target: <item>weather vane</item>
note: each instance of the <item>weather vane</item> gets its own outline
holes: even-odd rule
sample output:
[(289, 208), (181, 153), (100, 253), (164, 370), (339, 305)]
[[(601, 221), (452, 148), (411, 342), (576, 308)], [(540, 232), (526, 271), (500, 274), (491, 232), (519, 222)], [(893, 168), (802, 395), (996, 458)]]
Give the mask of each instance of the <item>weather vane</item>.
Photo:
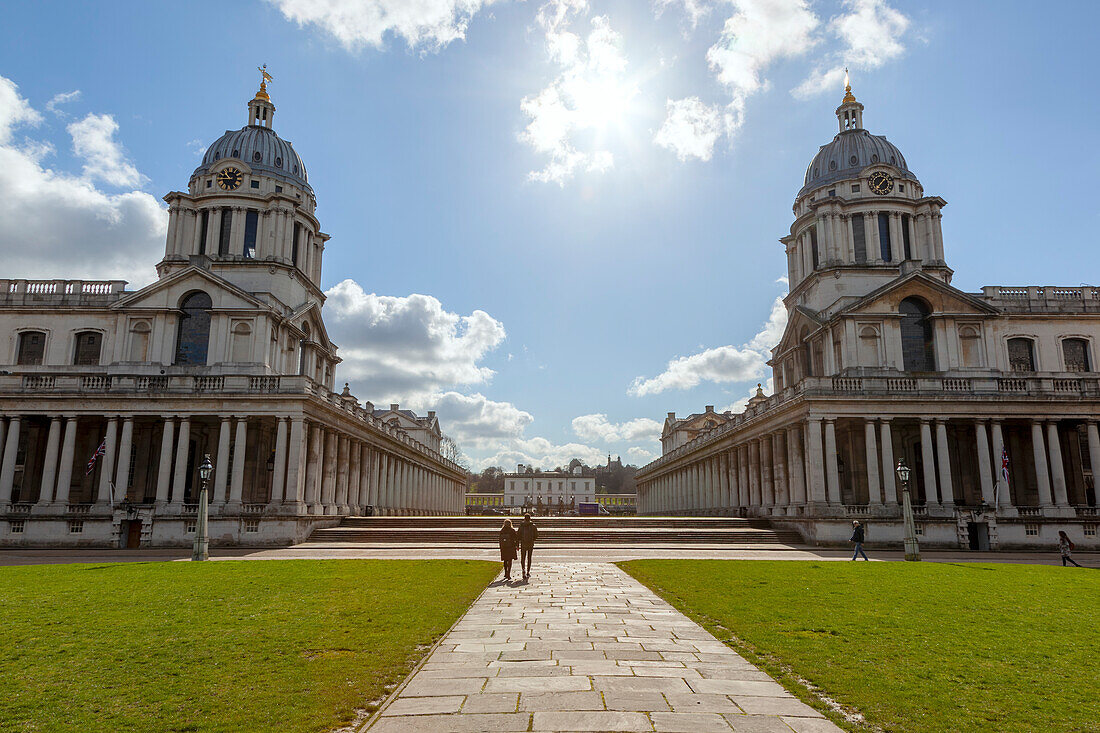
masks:
[(273, 82), (273, 77), (268, 73), (266, 63), (261, 67), (257, 67), (262, 75), (262, 85), (266, 85), (267, 82)]

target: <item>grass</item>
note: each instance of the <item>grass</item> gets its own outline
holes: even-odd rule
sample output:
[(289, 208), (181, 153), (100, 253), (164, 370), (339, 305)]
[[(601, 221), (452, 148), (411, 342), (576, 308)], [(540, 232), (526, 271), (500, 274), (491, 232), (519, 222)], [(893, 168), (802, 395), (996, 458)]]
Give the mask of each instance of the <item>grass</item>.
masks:
[(0, 568), (0, 731), (147, 731), (256, 732), (327, 731), (354, 718), (356, 710), (395, 686), (470, 604), (499, 570), (497, 563), (460, 561), (291, 560), (238, 562), (53, 565)]
[(811, 698), (799, 677), (821, 688), (824, 694), (865, 716), (866, 723), (850, 723), (831, 715), (847, 729), (918, 733), (995, 731), (999, 733), (1100, 731), (1100, 573), (1087, 569), (1001, 564), (888, 563), (641, 560), (619, 563), (625, 570), (719, 637), (741, 650), (804, 699)]

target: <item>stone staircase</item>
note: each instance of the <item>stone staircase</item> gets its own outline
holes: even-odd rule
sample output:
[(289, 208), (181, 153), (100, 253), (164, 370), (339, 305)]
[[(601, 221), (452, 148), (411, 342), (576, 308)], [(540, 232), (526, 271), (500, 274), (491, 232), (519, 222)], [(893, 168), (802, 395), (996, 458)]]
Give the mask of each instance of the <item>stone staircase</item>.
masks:
[[(773, 529), (766, 519), (666, 517), (540, 517), (535, 520), (539, 530), (539, 544), (627, 544), (672, 545), (711, 544), (742, 546), (757, 545), (802, 545), (801, 537), (794, 531)], [(368, 544), (473, 544), (495, 546), (503, 517), (386, 517), (345, 517), (338, 526), (316, 529), (307, 540), (311, 543)], [(513, 517), (513, 525), (520, 520)]]

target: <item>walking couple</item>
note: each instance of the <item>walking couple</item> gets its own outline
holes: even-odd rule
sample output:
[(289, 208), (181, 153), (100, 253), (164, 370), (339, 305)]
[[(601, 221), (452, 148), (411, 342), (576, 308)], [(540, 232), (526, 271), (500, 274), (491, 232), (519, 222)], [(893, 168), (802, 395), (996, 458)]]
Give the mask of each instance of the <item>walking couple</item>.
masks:
[(517, 546), (520, 551), (521, 570), (524, 580), (530, 579), (531, 559), (534, 542), (537, 538), (538, 531), (531, 518), (531, 514), (524, 514), (523, 520), (520, 524), (518, 530), (513, 527), (510, 519), (505, 520), (499, 535), (499, 546), (504, 567), (505, 581), (511, 581), (512, 562), (516, 559)]

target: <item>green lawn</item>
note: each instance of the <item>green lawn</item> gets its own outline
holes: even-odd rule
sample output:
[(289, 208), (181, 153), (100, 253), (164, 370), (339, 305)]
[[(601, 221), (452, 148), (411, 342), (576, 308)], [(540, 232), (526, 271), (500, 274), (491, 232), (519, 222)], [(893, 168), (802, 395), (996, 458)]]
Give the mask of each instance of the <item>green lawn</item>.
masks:
[[(1000, 733), (1100, 731), (1100, 571), (1046, 566), (973, 564), (642, 560), (620, 563), (624, 569), (688, 615), (756, 661), (806, 700), (805, 691), (784, 668), (820, 687), (828, 696), (863, 713), (867, 721), (886, 731), (922, 733), (987, 731)], [(846, 724), (852, 730), (866, 730), (865, 726)]]
[(382, 696), (386, 687), (398, 683), (427, 650), (456, 620), (499, 570), (497, 563), (458, 561), (275, 561), (61, 565), (0, 568), (0, 731), (223, 731), (237, 733), (325, 731), (354, 717), (354, 709)]

